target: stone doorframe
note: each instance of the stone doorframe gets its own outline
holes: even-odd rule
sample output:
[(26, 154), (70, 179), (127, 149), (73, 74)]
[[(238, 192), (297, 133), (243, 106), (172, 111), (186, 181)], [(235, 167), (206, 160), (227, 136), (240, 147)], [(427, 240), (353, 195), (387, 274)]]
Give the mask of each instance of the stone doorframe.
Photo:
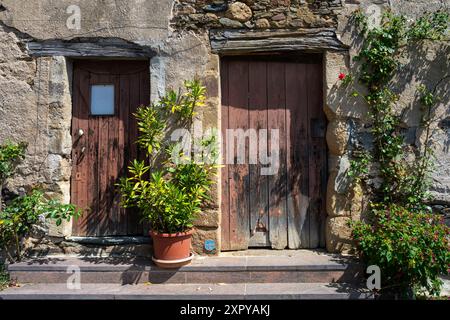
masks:
[(352, 243), (350, 239), (350, 229), (347, 223), (350, 219), (359, 218), (362, 200), (359, 193), (349, 189), (349, 183), (346, 173), (349, 167), (348, 149), (352, 119), (346, 111), (346, 94), (339, 91), (338, 76), (340, 72), (348, 74), (349, 66), (349, 47), (343, 44), (337, 37), (334, 29), (324, 28), (317, 29), (257, 31), (235, 30), (211, 30), (209, 34), (211, 48), (211, 52), (220, 56), (255, 54), (261, 53), (272, 54), (294, 52), (318, 52), (323, 54), (323, 95), (324, 111), (328, 121), (326, 136), (328, 151), (328, 178), (326, 198), (326, 210), (327, 214), (326, 227), (326, 249), (330, 252), (340, 252), (352, 250)]

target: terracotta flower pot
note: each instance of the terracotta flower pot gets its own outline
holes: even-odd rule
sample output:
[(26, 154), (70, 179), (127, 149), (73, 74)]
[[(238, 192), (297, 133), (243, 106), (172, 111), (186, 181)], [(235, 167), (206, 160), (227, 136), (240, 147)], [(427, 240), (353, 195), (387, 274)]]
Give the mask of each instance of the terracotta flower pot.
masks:
[(194, 230), (188, 230), (190, 231), (171, 234), (150, 231), (150, 234), (153, 239), (153, 246), (154, 254), (152, 260), (159, 266), (165, 268), (176, 268), (189, 263), (192, 259), (191, 248), (191, 238)]

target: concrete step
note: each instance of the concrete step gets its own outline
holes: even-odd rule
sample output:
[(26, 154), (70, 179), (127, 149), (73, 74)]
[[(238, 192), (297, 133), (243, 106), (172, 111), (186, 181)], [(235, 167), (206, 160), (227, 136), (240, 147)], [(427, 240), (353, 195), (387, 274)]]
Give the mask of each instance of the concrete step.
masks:
[(97, 283), (126, 284), (149, 283), (157, 284), (222, 283), (232, 284), (239, 283), (359, 283), (361, 279), (361, 266), (350, 258), (311, 251), (304, 250), (288, 256), (225, 256), (211, 257), (195, 256), (191, 264), (175, 269), (162, 269), (157, 267), (147, 258), (124, 259), (56, 256), (31, 260), (9, 265), (8, 270), (12, 279), (16, 279), (20, 283), (65, 283), (75, 270), (80, 270), (80, 283)]
[(127, 299), (138, 300), (164, 300), (168, 299), (185, 300), (246, 300), (265, 299), (270, 300), (281, 299), (285, 300), (292, 299), (371, 299), (372, 295), (366, 290), (345, 284), (311, 283), (241, 283), (237, 284), (153, 284), (149, 285), (143, 284), (131, 285), (109, 284), (83, 284), (80, 289), (68, 289), (66, 284), (26, 284), (19, 287), (9, 288), (0, 292), (0, 299), (29, 300), (68, 300), (72, 299), (95, 300), (123, 300)]

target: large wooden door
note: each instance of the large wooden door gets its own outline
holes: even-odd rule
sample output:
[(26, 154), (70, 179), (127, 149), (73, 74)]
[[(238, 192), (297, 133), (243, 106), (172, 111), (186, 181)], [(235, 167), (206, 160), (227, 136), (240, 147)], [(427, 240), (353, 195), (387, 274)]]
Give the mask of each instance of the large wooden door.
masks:
[[(222, 216), (222, 250), (237, 250), (252, 247), (269, 247), (277, 249), (315, 248), (324, 246), (325, 202), (327, 158), (325, 136), (326, 119), (323, 112), (322, 97), (322, 64), (320, 55), (275, 57), (256, 56), (248, 57), (228, 57), (221, 60), (221, 83), (222, 101), (221, 120), (223, 141), (222, 196), (221, 206)], [(278, 151), (278, 170), (272, 174), (261, 174), (268, 162), (260, 157), (259, 149), (266, 143), (261, 139), (266, 134), (267, 148), (267, 155)], [(238, 161), (238, 129), (245, 133), (245, 149), (246, 162)], [(250, 160), (255, 153), (259, 153), (257, 162)], [(274, 138), (278, 132), (278, 141)], [(227, 160), (227, 151), (230, 155)]]
[(72, 234), (82, 236), (98, 236), (137, 235), (143, 233), (143, 227), (139, 222), (138, 214), (133, 210), (125, 210), (119, 206), (120, 198), (115, 185), (120, 177), (127, 174), (127, 169), (130, 159), (141, 156), (135, 142), (138, 133), (135, 119), (133, 115), (139, 105), (149, 103), (149, 66), (148, 61), (83, 61), (74, 62), (73, 93), (73, 110), (72, 133), (73, 144), (72, 159), (71, 202), (83, 210), (83, 216), (74, 223)]

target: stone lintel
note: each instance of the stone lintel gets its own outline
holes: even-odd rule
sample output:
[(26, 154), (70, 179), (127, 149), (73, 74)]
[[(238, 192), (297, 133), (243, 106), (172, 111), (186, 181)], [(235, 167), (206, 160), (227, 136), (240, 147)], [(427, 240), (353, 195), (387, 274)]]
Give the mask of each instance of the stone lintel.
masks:
[(328, 28), (314, 28), (316, 29), (284, 30), (258, 31), (238, 30), (211, 30), (210, 33), (211, 48), (213, 53), (228, 54), (236, 54), (248, 52), (263, 52), (286, 51), (323, 51), (327, 50), (334, 51), (344, 51), (348, 50), (348, 46), (344, 45), (337, 37), (334, 29)]
[(27, 48), (30, 55), (38, 57), (47, 56), (83, 57), (98, 57), (121, 58), (150, 58), (156, 55), (156, 52), (146, 47), (138, 45), (117, 39), (104, 41), (92, 42), (79, 41), (81, 42), (67, 42), (59, 40), (37, 41), (27, 42)]

